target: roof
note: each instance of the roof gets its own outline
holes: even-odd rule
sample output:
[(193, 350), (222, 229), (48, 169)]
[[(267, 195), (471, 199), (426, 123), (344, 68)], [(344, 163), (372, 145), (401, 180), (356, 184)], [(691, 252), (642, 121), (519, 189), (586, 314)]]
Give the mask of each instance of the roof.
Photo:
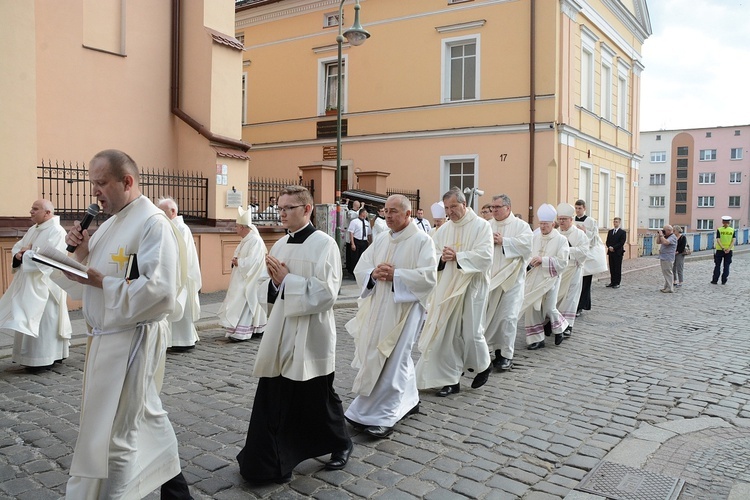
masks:
[(244, 45), (240, 41), (233, 37), (222, 33), (207, 27), (205, 28), (211, 36), (214, 41), (232, 48), (239, 50), (244, 50)]

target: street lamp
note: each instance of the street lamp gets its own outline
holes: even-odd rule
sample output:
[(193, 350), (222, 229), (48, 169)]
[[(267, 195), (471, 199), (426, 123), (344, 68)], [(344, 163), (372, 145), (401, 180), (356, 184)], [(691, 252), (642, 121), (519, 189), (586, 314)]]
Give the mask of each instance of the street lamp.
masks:
[[(337, 225), (342, 224), (341, 203), (342, 199), (341, 186), (341, 180), (342, 172), (341, 163), (342, 111), (342, 45), (345, 39), (353, 46), (358, 46), (364, 43), (371, 35), (361, 26), (359, 17), (360, 5), (359, 0), (357, 0), (354, 7), (355, 11), (354, 25), (342, 33), (343, 15), (343, 5), (346, 0), (341, 0), (338, 13), (338, 34), (336, 38), (338, 54), (337, 97), (337, 101), (336, 156), (336, 191), (337, 213)], [(336, 236), (337, 243), (340, 245), (342, 236), (340, 227), (337, 227)]]

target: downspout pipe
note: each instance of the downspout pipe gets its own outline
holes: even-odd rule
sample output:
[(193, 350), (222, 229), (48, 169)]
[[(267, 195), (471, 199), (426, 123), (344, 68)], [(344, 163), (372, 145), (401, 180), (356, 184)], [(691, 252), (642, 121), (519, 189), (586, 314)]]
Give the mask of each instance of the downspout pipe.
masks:
[(234, 139), (213, 133), (209, 129), (185, 112), (180, 107), (180, 41), (181, 27), (180, 23), (181, 11), (181, 0), (172, 0), (172, 34), (171, 47), (170, 102), (171, 112), (187, 124), (201, 135), (210, 141), (216, 143), (246, 152), (250, 149), (251, 145), (240, 140)]
[(530, 0), (530, 39), (529, 43), (530, 49), (530, 76), (529, 99), (530, 103), (529, 116), (529, 208), (528, 219), (529, 224), (533, 224), (534, 216), (534, 193), (535, 171), (535, 0)]

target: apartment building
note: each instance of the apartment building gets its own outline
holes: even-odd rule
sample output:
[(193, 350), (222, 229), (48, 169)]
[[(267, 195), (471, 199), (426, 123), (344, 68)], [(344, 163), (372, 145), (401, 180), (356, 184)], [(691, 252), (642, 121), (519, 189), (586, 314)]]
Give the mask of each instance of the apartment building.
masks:
[(360, 178), (375, 175), (386, 179), (389, 189), (420, 189), (422, 207), (427, 208), (452, 186), (481, 189), (485, 194), (474, 200), (474, 208), (489, 201), (492, 194), (505, 193), (512, 198), (514, 211), (533, 223), (538, 205), (585, 198), (591, 215), (606, 229), (615, 215), (623, 218), (625, 228), (635, 227), (639, 157), (639, 122), (641, 45), (652, 32), (645, 0), (618, 3), (610, 0), (392, 0), (361, 0), (360, 20), (372, 36), (361, 46), (342, 45), (342, 101), (337, 103), (339, 6), (343, 6), (343, 29), (353, 24), (354, 0), (239, 0), (236, 5), (236, 37), (245, 43), (243, 75), (243, 139), (254, 144), (250, 153), (253, 176), (304, 176), (310, 167), (335, 168), (336, 139), (334, 110), (341, 108), (343, 115), (341, 166), (343, 187), (356, 187)]
[(750, 183), (748, 177), (750, 173), (750, 125), (663, 131), (648, 131), (640, 133), (643, 160), (639, 177), (640, 190), (638, 216), (638, 230), (656, 229), (666, 224), (678, 224), (690, 231), (711, 231), (720, 226), (719, 219), (726, 214), (732, 217), (732, 226), (737, 229), (747, 227), (750, 220)]

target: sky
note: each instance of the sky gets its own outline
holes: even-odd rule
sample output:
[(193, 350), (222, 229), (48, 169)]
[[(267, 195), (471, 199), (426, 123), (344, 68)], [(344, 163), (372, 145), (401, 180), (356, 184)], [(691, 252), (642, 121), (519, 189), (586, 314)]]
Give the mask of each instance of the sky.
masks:
[(653, 34), (645, 42), (642, 49), (643, 62), (640, 131), (646, 131), (744, 125), (750, 124), (750, 0), (647, 0)]

